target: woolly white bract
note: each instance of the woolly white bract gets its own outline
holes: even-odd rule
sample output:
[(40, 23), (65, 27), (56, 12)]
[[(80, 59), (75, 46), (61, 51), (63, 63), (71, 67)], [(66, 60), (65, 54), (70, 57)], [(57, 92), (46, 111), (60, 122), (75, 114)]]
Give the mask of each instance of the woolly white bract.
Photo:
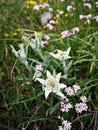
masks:
[(19, 45), (19, 50), (17, 52), (16, 50), (11, 44), (10, 46), (12, 50), (12, 51), (15, 55), (20, 61), (22, 63), (26, 66), (27, 69), (29, 69), (29, 65), (27, 60), (28, 46), (27, 44), (26, 46), (22, 43), (20, 44)]

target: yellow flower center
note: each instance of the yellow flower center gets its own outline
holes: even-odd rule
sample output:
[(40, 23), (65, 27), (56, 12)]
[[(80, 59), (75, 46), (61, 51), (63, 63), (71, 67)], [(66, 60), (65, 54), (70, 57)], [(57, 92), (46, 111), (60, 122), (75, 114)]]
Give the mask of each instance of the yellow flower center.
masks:
[(54, 87), (55, 85), (55, 81), (54, 80), (50, 80), (49, 82), (49, 86)]
[(64, 51), (58, 50), (58, 54), (62, 56), (63, 54), (64, 56)]

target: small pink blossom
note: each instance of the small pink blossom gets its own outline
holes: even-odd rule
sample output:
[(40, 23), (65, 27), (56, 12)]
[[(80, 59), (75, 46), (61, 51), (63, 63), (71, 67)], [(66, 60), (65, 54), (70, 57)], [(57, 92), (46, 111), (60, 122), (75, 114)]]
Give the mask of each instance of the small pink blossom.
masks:
[(71, 12), (73, 10), (73, 6), (71, 5), (67, 6), (67, 9), (65, 9), (69, 12)]
[(79, 32), (79, 27), (76, 27), (72, 29), (72, 31)]
[(64, 14), (64, 11), (60, 10), (59, 13), (60, 15)]
[(50, 20), (49, 23), (51, 24), (55, 24), (55, 21), (54, 20)]
[(78, 113), (82, 113), (82, 111), (87, 111), (88, 107), (86, 103), (80, 102), (82, 103), (77, 103), (75, 106), (76, 112)]
[(70, 34), (68, 30), (67, 30), (66, 30), (61, 33), (62, 37), (65, 37), (63, 38), (68, 37), (70, 36)]
[(98, 2), (95, 2), (96, 5), (98, 5)]
[(41, 71), (43, 70), (43, 68), (41, 64), (40, 65), (36, 65), (36, 70)]
[(91, 17), (92, 19), (92, 14), (87, 14), (89, 15), (79, 15), (79, 18), (82, 19), (86, 20), (86, 21), (89, 25), (90, 21)]
[(92, 14), (87, 14), (89, 15), (79, 15), (79, 18), (82, 19), (88, 20), (89, 19), (92, 17)]
[(49, 30), (51, 30), (55, 27), (49, 23), (48, 22), (47, 26)]
[(77, 32), (79, 32), (79, 27), (76, 27), (72, 29), (72, 35), (73, 35)]
[(81, 96), (80, 98), (83, 103), (86, 103), (87, 101), (87, 100), (86, 96)]
[(72, 88), (71, 87), (67, 87), (66, 86), (65, 91), (67, 94), (67, 95), (72, 96), (74, 95), (74, 92)]
[(79, 15), (79, 19), (84, 19), (84, 16), (83, 15)]
[(63, 113), (65, 110), (65, 106), (67, 106), (63, 103), (65, 102), (61, 102), (61, 109), (60, 109)]
[(65, 95), (64, 100), (66, 102), (70, 101), (69, 100)]
[(92, 14), (88, 14), (87, 16), (86, 14), (86, 19), (88, 19), (92, 18)]
[(59, 109), (63, 112), (69, 112), (70, 110), (73, 106), (69, 103), (65, 104), (64, 102), (61, 102), (61, 109)]
[(96, 6), (97, 9), (98, 7), (98, 2), (95, 2)]
[(44, 35), (44, 39), (48, 41), (50, 38), (47, 34), (45, 37)]
[(92, 18), (96, 20), (97, 23), (98, 21), (98, 16), (96, 16)]
[(69, 102), (67, 105), (66, 103), (65, 111), (68, 112), (69, 112), (69, 111), (72, 107), (72, 106)]
[(92, 9), (92, 5), (88, 3), (84, 3), (84, 7), (89, 7), (87, 8), (91, 10)]
[(62, 125), (61, 127), (60, 125), (58, 130), (70, 130), (72, 126), (71, 127), (71, 122), (67, 121), (68, 120), (63, 120)]
[[(49, 43), (49, 41), (48, 40), (44, 41), (42, 39), (41, 43), (41, 47), (44, 48), (46, 44), (47, 46)], [(47, 37), (46, 36), (46, 38), (47, 38)]]
[(39, 10), (40, 9), (40, 5), (34, 5), (33, 10)]
[(44, 44), (47, 45), (50, 43), (48, 41), (44, 41)]
[(79, 89), (80, 91), (80, 86), (76, 84), (74, 85), (73, 86), (74, 90), (76, 93)]
[(41, 47), (44, 48), (45, 46), (45, 41), (41, 41)]

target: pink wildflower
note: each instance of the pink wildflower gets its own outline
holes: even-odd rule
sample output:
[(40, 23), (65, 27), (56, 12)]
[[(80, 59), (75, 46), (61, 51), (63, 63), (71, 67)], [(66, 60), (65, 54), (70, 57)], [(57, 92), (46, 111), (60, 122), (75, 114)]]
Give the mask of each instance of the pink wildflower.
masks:
[(89, 7), (87, 8), (91, 10), (92, 9), (92, 5), (88, 3), (84, 3), (84, 7)]
[(50, 38), (47, 34), (45, 37), (44, 35), (44, 39), (48, 41)]
[(65, 95), (64, 100), (64, 101), (68, 102), (69, 100)]
[(87, 100), (86, 96), (81, 96), (80, 98), (83, 103), (86, 103), (87, 101)]
[(62, 125), (61, 127), (60, 125), (58, 130), (70, 130), (72, 126), (71, 127), (71, 122), (67, 121), (68, 120), (63, 120)]
[(93, 16), (90, 14), (86, 15), (80, 15), (79, 18), (82, 19), (86, 19), (87, 20), (91, 18)]
[(76, 84), (74, 85), (73, 86), (74, 90), (76, 93), (79, 89), (80, 91), (80, 86)]
[(67, 94), (67, 95), (71, 96), (74, 95), (74, 92), (72, 88), (71, 87), (67, 87), (66, 86), (65, 91)]
[(48, 41), (44, 41), (44, 44), (47, 45), (50, 43)]
[(73, 106), (69, 103), (65, 104), (64, 102), (61, 102), (61, 109), (59, 109), (63, 112), (69, 112), (69, 111)]
[(80, 102), (82, 103), (77, 103), (75, 106), (76, 112), (78, 113), (82, 113), (82, 111), (87, 111), (88, 107), (86, 103)]
[(77, 27), (76, 27), (72, 29), (72, 35), (73, 35), (77, 32), (79, 32), (79, 28)]
[(72, 30), (72, 31), (79, 32), (79, 27), (74, 27)]
[(65, 37), (63, 38), (68, 37), (70, 36), (70, 34), (68, 30), (67, 30), (66, 30), (61, 33), (62, 37)]
[(59, 13), (60, 15), (64, 14), (64, 11), (60, 10)]
[(98, 2), (95, 2), (96, 5), (98, 5)]
[(65, 106), (67, 106), (63, 103), (65, 102), (61, 102), (61, 109), (60, 109), (63, 113), (65, 110)]
[(55, 24), (55, 21), (54, 20), (50, 20), (49, 23), (51, 24)]
[(36, 65), (36, 70), (41, 71), (43, 70), (43, 68), (41, 64), (40, 65)]
[(98, 21), (98, 16), (96, 16), (92, 18), (96, 20), (97, 23)]
[(95, 2), (96, 6), (97, 9), (98, 7), (98, 2)]
[(69, 12), (71, 12), (73, 10), (73, 6), (69, 5), (69, 7), (68, 5), (66, 10)]
[(79, 19), (83, 19), (85, 17), (83, 15), (79, 15)]
[(41, 47), (44, 48), (45, 46), (45, 41), (41, 41)]
[(79, 18), (82, 19), (86, 20), (89, 25), (90, 21), (91, 17), (92, 19), (92, 14), (87, 14), (89, 15), (80, 15)]
[(55, 27), (49, 23), (48, 22), (47, 26), (49, 30), (51, 30)]
[(39, 10), (40, 9), (40, 5), (34, 5), (33, 10)]

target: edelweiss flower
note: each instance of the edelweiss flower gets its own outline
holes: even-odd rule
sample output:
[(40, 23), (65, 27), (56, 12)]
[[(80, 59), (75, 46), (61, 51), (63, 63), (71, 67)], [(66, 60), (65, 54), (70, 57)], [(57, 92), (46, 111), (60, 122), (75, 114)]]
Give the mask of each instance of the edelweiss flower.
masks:
[(66, 50), (68, 51), (57, 50), (57, 54), (51, 53), (52, 52), (48, 53), (53, 56), (55, 58), (61, 60), (59, 61), (65, 60), (71, 57), (69, 55), (71, 47), (70, 47)]
[(19, 48), (20, 48), (17, 52), (14, 47), (11, 45), (10, 46), (12, 50), (12, 51), (15, 55), (21, 62), (22, 63), (26, 66), (27, 69), (29, 69), (29, 65), (27, 60), (28, 46), (27, 44), (25, 47), (25, 45), (21, 43), (20, 45), (19, 43)]
[(47, 73), (47, 79), (45, 80), (41, 78), (37, 78), (36, 80), (37, 80), (44, 86), (42, 87), (45, 92), (45, 97), (46, 99), (51, 92), (52, 92), (56, 94), (57, 95), (58, 95), (63, 98), (66, 97), (64, 95), (60, 90), (61, 88), (65, 88), (67, 86), (65, 84), (59, 83), (60, 79), (61, 73), (60, 73), (55, 76), (51, 75), (51, 74), (48, 70)]
[(40, 15), (40, 21), (42, 25), (44, 25), (48, 23), (48, 20), (51, 20), (53, 15), (51, 12), (44, 12), (44, 13)]

